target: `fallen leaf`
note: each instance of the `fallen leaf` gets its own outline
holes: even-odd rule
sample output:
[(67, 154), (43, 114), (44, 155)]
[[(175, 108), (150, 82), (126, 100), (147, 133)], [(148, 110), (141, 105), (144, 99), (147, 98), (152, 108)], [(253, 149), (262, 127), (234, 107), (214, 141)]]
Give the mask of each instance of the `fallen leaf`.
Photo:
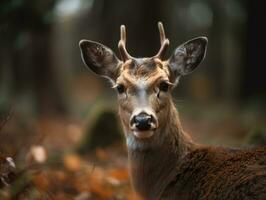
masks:
[(78, 155), (74, 154), (66, 154), (65, 156), (64, 154), (63, 161), (65, 168), (69, 170), (69, 171), (73, 171), (73, 172), (81, 170), (82, 165), (82, 161), (80, 157)]
[(122, 182), (128, 181), (129, 180), (129, 176), (128, 171), (126, 168), (123, 168), (119, 169), (115, 169), (109, 170), (109, 173), (108, 171), (107, 176)]
[(27, 157), (28, 157), (28, 161), (31, 163), (33, 161), (41, 164), (45, 162), (47, 159), (47, 152), (45, 148), (43, 146), (39, 145), (36, 145), (31, 147), (29, 153)]
[(101, 148), (97, 148), (95, 153), (98, 159), (102, 161), (107, 161), (109, 157), (108, 156), (107, 152), (103, 149)]
[(33, 183), (36, 188), (38, 188), (38, 190), (47, 191), (49, 191), (50, 184), (51, 184), (49, 180), (48, 175), (44, 172), (40, 172), (42, 173), (39, 173), (35, 175), (34, 176), (32, 180)]

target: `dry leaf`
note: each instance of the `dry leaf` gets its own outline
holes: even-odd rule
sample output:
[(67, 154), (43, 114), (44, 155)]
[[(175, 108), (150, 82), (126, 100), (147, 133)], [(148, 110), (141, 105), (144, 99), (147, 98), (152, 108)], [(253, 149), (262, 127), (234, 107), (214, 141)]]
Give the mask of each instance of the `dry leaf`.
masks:
[(107, 174), (107, 176), (122, 182), (128, 181), (129, 180), (129, 176), (128, 171), (126, 168), (121, 168), (123, 169), (114, 169), (110, 170)]
[(101, 148), (97, 148), (96, 151), (96, 155), (99, 160), (103, 161), (107, 161), (109, 157), (108, 156), (107, 152), (103, 149)]
[(65, 168), (71, 171), (77, 171), (81, 170), (82, 165), (82, 161), (80, 157), (78, 155), (74, 154), (66, 154), (65, 156), (64, 154), (63, 161)]
[(43, 146), (39, 145), (34, 145), (36, 146), (32, 146), (28, 155), (28, 159), (30, 163), (31, 162), (33, 161), (41, 164), (45, 162), (47, 159), (47, 154), (46, 150)]
[(40, 190), (45, 191), (49, 191), (50, 184), (51, 184), (48, 177), (46, 173), (42, 172), (38, 174), (37, 174), (33, 177), (32, 181), (35, 187), (39, 189)]

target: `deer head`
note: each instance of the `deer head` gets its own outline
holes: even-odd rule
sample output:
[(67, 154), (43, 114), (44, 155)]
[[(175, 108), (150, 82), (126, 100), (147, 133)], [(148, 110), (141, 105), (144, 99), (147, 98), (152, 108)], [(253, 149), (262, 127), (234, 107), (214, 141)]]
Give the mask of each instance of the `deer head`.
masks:
[(126, 136), (139, 141), (148, 141), (155, 137), (159, 137), (160, 132), (159, 130), (167, 124), (169, 111), (172, 102), (171, 95), (171, 91), (177, 84), (181, 77), (192, 72), (200, 63), (204, 59), (207, 45), (207, 37), (199, 37), (188, 41), (177, 47), (169, 59), (163, 59), (170, 41), (165, 37), (163, 25), (160, 21), (158, 24), (161, 46), (158, 52), (155, 56), (147, 58), (136, 58), (131, 56), (126, 49), (126, 32), (124, 24), (121, 27), (121, 38), (118, 45), (120, 60), (111, 49), (99, 43), (87, 40), (81, 40), (79, 44), (83, 60), (87, 67), (97, 74), (111, 80), (113, 87), (117, 91), (119, 106), (119, 111)]

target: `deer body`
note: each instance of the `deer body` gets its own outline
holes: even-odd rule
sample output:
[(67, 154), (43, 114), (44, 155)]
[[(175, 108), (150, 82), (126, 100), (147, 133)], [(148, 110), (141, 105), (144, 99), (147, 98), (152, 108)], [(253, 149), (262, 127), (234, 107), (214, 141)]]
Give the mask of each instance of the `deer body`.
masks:
[(188, 154), (177, 166), (177, 173), (175, 179), (169, 184), (160, 198), (161, 199), (180, 199), (188, 200), (193, 199), (210, 200), (214, 199), (225, 200), (257, 199), (261, 200), (266, 199), (266, 169), (265, 165), (266, 147), (250, 150), (231, 150), (222, 148), (206, 147), (202, 147)]
[(207, 44), (207, 39), (203, 37), (193, 39), (177, 47), (172, 55), (167, 61), (163, 57), (169, 44), (169, 40), (165, 38), (163, 26), (159, 23), (161, 46), (160, 51), (152, 58), (133, 58), (126, 50), (126, 38), (125, 27), (121, 25), (121, 39), (118, 45), (121, 59), (118, 59), (111, 49), (101, 44), (86, 40), (80, 42), (83, 61), (92, 71), (99, 75), (110, 79), (118, 93), (119, 113), (127, 142), (130, 171), (133, 186), (135, 190), (144, 200), (156, 200), (163, 199), (167, 200), (216, 199), (266, 199), (266, 147), (246, 150), (235, 150), (218, 147), (207, 147), (194, 143), (189, 136), (183, 131), (176, 108), (173, 103), (170, 92), (177, 84), (182, 76), (186, 75), (193, 71), (204, 58)]

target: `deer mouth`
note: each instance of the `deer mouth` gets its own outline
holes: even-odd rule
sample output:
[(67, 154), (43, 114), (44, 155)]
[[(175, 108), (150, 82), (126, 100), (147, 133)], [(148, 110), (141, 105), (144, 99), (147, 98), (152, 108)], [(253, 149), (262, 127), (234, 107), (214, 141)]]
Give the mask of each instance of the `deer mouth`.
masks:
[(157, 127), (155, 123), (150, 123), (149, 126), (145, 127), (147, 126), (138, 126), (137, 122), (136, 124), (131, 125), (131, 131), (132, 131), (134, 136), (139, 139), (146, 139), (151, 138), (154, 134)]
[(152, 137), (154, 133), (154, 130), (141, 131), (135, 130), (133, 132), (134, 136), (140, 139), (146, 139)]

